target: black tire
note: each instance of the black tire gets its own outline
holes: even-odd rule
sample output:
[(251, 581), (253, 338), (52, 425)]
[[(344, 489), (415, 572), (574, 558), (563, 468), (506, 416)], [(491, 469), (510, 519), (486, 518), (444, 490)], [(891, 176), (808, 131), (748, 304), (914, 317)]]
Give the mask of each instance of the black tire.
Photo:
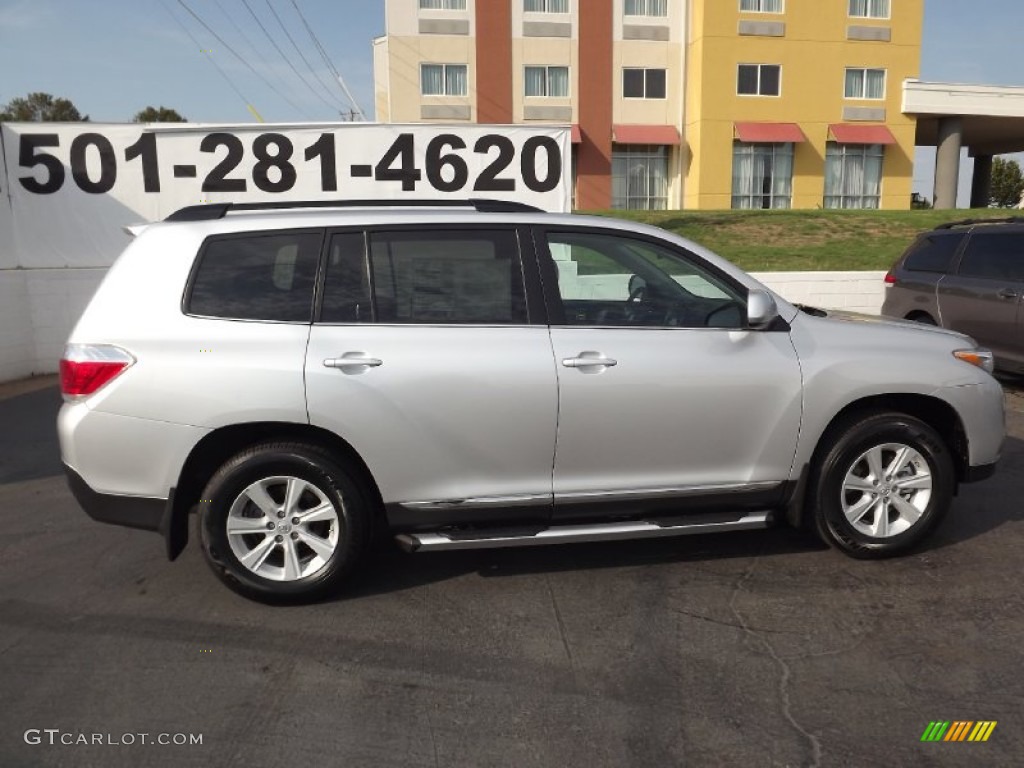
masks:
[[(918, 545), (932, 533), (949, 511), (956, 488), (955, 466), (947, 446), (937, 432), (919, 419), (897, 412), (874, 412), (853, 415), (834, 425), (824, 437), (816, 464), (810, 497), (816, 530), (825, 542), (853, 557), (864, 559), (889, 557), (903, 553)], [(896, 444), (911, 448), (921, 460), (908, 465), (899, 482), (908, 483), (916, 475), (922, 476), (926, 466), (931, 478), (930, 497), (918, 496), (916, 491), (898, 489), (882, 476), (879, 487), (866, 491), (843, 489), (849, 472), (859, 481), (868, 464), (868, 460), (859, 461), (873, 449)], [(882, 527), (897, 530), (884, 536), (873, 536), (863, 528), (873, 528), (880, 518), (878, 501), (885, 501), (899, 494), (892, 505), (886, 502)], [(913, 522), (895, 505), (909, 500), (923, 507)], [(856, 510), (861, 502), (868, 508), (856, 526), (846, 515), (844, 504)], [(884, 464), (896, 451), (878, 450)], [(864, 477), (865, 485), (874, 485), (873, 473)]]
[[(335, 592), (353, 569), (366, 546), (370, 524), (370, 504), (358, 481), (332, 454), (316, 446), (300, 443), (261, 443), (232, 457), (215, 473), (204, 490), (200, 504), (200, 528), (204, 555), (215, 574), (231, 589), (251, 599), (269, 603), (297, 603), (315, 601)], [(273, 478), (292, 478), (301, 481), (295, 486), (304, 489), (296, 500), (297, 515), (309, 514), (314, 506), (326, 509), (325, 502), (333, 506), (334, 519), (291, 524), (299, 518), (279, 519), (287, 502), (283, 497), (289, 485)], [(234, 535), (229, 542), (228, 520), (235, 504), (234, 523), (275, 529), (274, 535), (254, 528), (252, 534)], [(265, 574), (259, 574), (242, 564), (236, 550), (243, 550), (267, 552), (257, 565)], [(241, 494), (257, 485), (266, 493), (266, 505), (276, 504), (277, 513), (269, 514), (248, 496)], [(321, 544), (319, 554), (306, 543), (314, 536), (332, 544), (334, 550), (325, 558), (326, 545)], [(280, 580), (264, 576), (280, 560)], [(288, 574), (288, 561), (300, 570)]]
[(931, 315), (923, 312), (915, 312), (908, 315), (906, 319), (924, 325), (937, 326), (937, 323)]

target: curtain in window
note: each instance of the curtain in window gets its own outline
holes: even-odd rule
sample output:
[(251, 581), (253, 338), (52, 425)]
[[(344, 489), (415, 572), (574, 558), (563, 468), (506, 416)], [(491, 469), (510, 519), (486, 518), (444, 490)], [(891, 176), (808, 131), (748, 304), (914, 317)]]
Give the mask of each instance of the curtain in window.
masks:
[(865, 70), (861, 69), (847, 69), (845, 80), (845, 98), (863, 98), (864, 90)]
[(863, 186), (862, 190), (863, 200), (862, 208), (878, 208), (879, 204), (883, 157), (883, 151), (881, 145), (872, 145), (864, 148), (866, 153), (863, 171)]
[(466, 10), (466, 0), (419, 0), (419, 8), (430, 10)]
[(526, 12), (569, 13), (569, 0), (525, 0), (524, 9)]
[(532, 96), (543, 96), (547, 95), (546, 88), (546, 71), (544, 67), (525, 67), (525, 95), (529, 97)]
[(753, 186), (753, 155), (749, 150), (749, 146), (739, 143), (735, 143), (734, 149), (732, 188), (732, 209), (747, 209), (752, 207), (750, 192)]
[(547, 0), (547, 9), (549, 13), (569, 13), (569, 0)]
[(782, 0), (741, 0), (740, 10), (744, 11), (773, 13), (782, 13)]
[(424, 95), (444, 95), (444, 67), (440, 65), (425, 64), (421, 66), (421, 93)]
[(630, 16), (642, 16), (663, 17), (667, 16), (667, 0), (625, 0), (625, 15)]
[(890, 0), (871, 0), (870, 4), (871, 16), (879, 18), (885, 18), (889, 16)]
[(827, 143), (826, 154), (825, 177), (825, 198), (824, 202), (825, 208), (842, 208), (841, 188), (842, 184), (842, 154), (840, 148), (834, 142)]
[(868, 0), (849, 0), (849, 15), (855, 17), (866, 17), (868, 10)]
[(549, 67), (547, 71), (548, 73), (548, 96), (564, 98), (569, 96), (569, 80), (567, 67)]
[(786, 209), (791, 208), (793, 155), (792, 144), (777, 145), (773, 158), (773, 174), (771, 186), (771, 192), (772, 196), (771, 207), (778, 209)]
[(467, 72), (467, 67), (463, 65), (449, 65), (445, 67), (445, 94), (453, 96), (464, 96), (468, 93)]
[(884, 70), (866, 70), (866, 82), (865, 97), (872, 99), (880, 99), (884, 97), (885, 79), (886, 74)]

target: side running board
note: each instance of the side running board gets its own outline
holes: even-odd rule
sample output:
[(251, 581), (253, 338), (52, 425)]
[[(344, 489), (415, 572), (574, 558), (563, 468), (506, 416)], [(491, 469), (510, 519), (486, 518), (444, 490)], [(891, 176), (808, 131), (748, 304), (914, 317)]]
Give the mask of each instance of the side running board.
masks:
[(469, 532), (446, 531), (442, 532), (405, 533), (396, 536), (397, 543), (407, 552), (491, 548), (589, 542), (687, 535), (693, 534), (766, 528), (772, 521), (771, 512), (750, 512), (741, 516), (699, 515), (662, 522), (636, 521), (597, 524), (552, 526), (535, 532), (524, 532), (511, 529), (476, 530)]

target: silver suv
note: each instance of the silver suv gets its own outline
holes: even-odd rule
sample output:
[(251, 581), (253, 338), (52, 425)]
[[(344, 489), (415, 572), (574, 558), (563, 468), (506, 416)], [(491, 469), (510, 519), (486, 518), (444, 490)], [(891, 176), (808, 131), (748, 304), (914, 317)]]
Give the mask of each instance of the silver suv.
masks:
[(142, 231), (113, 266), (69, 339), (61, 367), (64, 402), (58, 423), (64, 463), (77, 500), (95, 519), (162, 532), (172, 560), (187, 543), (189, 513), (198, 512), (203, 550), (214, 571), (231, 589), (265, 601), (309, 600), (333, 591), (347, 578), (375, 530), (387, 531), (410, 551), (549, 544), (763, 528), (776, 521), (813, 526), (827, 542), (855, 557), (878, 557), (906, 551), (936, 529), (960, 483), (989, 476), (1005, 438), (1002, 390), (991, 375), (992, 355), (961, 334), (907, 323), (859, 320), (791, 306), (727, 261), (661, 229), (606, 218), (547, 214), (514, 204), (472, 200), (459, 206), (430, 205), (220, 204), (187, 208)]

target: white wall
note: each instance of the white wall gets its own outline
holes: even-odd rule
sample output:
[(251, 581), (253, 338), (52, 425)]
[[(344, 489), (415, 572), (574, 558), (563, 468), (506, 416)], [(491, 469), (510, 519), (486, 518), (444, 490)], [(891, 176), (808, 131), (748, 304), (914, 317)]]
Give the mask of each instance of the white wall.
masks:
[(751, 273), (753, 277), (793, 303), (806, 304), (826, 309), (835, 309), (876, 315), (880, 314), (885, 292), (884, 281), (885, 271), (850, 271), (846, 272), (783, 272)]

